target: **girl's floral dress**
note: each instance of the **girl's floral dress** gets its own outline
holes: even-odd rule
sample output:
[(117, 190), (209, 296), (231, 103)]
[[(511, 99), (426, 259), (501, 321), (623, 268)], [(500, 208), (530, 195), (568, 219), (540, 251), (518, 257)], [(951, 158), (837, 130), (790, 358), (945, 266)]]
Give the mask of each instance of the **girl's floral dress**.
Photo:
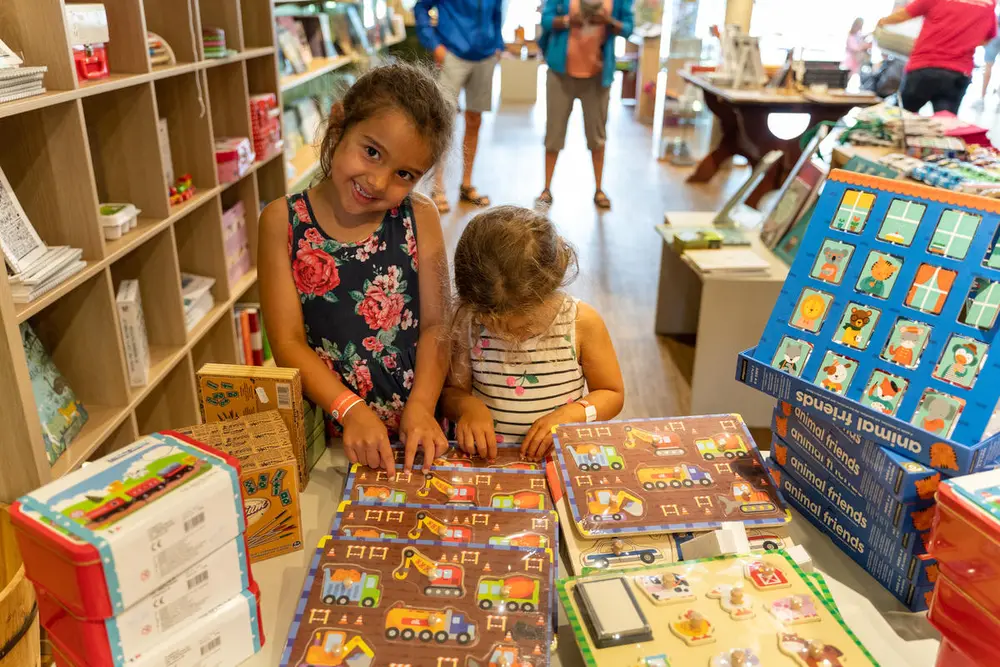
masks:
[[(408, 197), (398, 208), (387, 212), (380, 226), (366, 239), (357, 243), (341, 243), (327, 235), (316, 223), (307, 193), (287, 195), (289, 217), (288, 248), (295, 284), (300, 298), (308, 343), (323, 361), (383, 420), (392, 435), (398, 431), (401, 414), (413, 385), (419, 325), (418, 255), (412, 204)], [(340, 428), (330, 420), (330, 426), (335, 434)]]

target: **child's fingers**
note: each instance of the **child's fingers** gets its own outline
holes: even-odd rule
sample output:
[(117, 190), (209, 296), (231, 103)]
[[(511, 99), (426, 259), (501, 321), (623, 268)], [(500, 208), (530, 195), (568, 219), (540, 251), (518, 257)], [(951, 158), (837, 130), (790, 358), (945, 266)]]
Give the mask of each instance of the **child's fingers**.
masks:
[(404, 445), (404, 472), (408, 473), (412, 471), (413, 464), (415, 459), (415, 455), (417, 450), (417, 444), (411, 442)]
[(488, 443), (487, 443), (484, 430), (481, 425), (477, 425), (473, 432), (474, 436), (476, 452), (481, 458), (488, 459), (489, 457)]
[(531, 427), (525, 436), (521, 448), (521, 454), (529, 459), (533, 457), (533, 451), (537, 444), (537, 441), (539, 430), (537, 423)]
[(377, 446), (377, 454), (381, 459), (381, 467), (385, 469), (387, 473), (393, 473), (395, 470), (395, 465), (393, 452), (389, 441), (387, 435), (383, 435)]
[(428, 434), (421, 437), (421, 443), (424, 459), (423, 466), (423, 470), (428, 471), (436, 458), (437, 458), (436, 446), (434, 440)]
[(497, 439), (492, 421), (484, 426), (484, 437), (487, 443), (488, 455), (489, 460), (494, 460), (497, 456)]
[(344, 448), (345, 454), (350, 463), (355, 464), (359, 463), (360, 459), (354, 445), (345, 443)]
[(445, 453), (450, 448), (450, 444), (443, 432), (439, 430), (434, 436), (435, 458)]

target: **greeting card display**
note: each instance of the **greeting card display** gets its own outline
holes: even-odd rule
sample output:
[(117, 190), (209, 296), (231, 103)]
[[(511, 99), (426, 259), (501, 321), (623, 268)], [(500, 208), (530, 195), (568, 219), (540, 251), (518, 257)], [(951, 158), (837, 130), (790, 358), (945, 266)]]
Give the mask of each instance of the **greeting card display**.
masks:
[(556, 428), (556, 452), (573, 521), (585, 537), (672, 533), (715, 529), (724, 521), (741, 521), (749, 527), (783, 525), (787, 520), (787, 509), (763, 467), (757, 447), (739, 415), (721, 415), (565, 425)]
[(1000, 457), (1000, 415), (995, 388), (1000, 380), (1000, 357), (988, 354), (997, 334), (1000, 303), (1000, 205), (999, 201), (838, 170), (829, 179), (759, 345), (741, 356), (739, 379), (782, 400), (789, 400), (844, 430), (953, 475), (991, 467)]

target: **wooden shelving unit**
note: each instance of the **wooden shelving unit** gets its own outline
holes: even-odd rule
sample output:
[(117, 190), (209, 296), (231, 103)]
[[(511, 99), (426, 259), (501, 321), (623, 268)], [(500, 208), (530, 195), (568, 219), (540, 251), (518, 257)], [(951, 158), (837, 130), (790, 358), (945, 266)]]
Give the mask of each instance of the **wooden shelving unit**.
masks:
[[(29, 304), (14, 305), (7, 277), (0, 278), (0, 370), (3, 465), (0, 469), (0, 500), (8, 501), (150, 432), (198, 422), (194, 371), (206, 362), (235, 363), (238, 358), (232, 307), (241, 300), (257, 300), (256, 267), (233, 284), (227, 280), (221, 224), (222, 212), (237, 201), (245, 203), (252, 255), (256, 255), (256, 222), (261, 204), (286, 194), (283, 160), (279, 154), (258, 162), (235, 184), (218, 183), (212, 142), (219, 136), (250, 136), (249, 95), (281, 92), (275, 57), (273, 0), (116, 0), (106, 3), (110, 27), (110, 78), (81, 84), (76, 81), (63, 13), (64, 0), (4, 0), (0, 13), (0, 37), (31, 65), (48, 65), (45, 95), (0, 105), (0, 164), (37, 231), (48, 244), (81, 247), (88, 267), (58, 288)], [(87, 425), (53, 466), (48, 464), (17, 325), (28, 319), (89, 414)], [(144, 387), (129, 387), (115, 302), (117, 287), (125, 279), (139, 279), (151, 354), (150, 382)], [(182, 271), (214, 276), (216, 307), (189, 332), (185, 327), (179, 280)], [(157, 118), (168, 120), (173, 171), (191, 174), (198, 190), (193, 200), (170, 206), (157, 131)], [(142, 209), (138, 227), (116, 241), (104, 240), (96, 212), (100, 201), (129, 201)], [(221, 26), (235, 55), (224, 59), (204, 59), (201, 26)], [(175, 49), (176, 65), (151, 67), (146, 46), (146, 31), (159, 33)]]

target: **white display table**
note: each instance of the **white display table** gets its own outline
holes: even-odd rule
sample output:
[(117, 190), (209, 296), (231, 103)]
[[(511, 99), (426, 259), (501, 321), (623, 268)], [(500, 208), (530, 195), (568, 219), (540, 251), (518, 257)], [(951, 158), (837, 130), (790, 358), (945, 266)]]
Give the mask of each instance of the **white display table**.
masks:
[[(807, 522), (797, 516), (791, 527), (791, 533), (796, 543), (804, 546), (812, 557), (815, 568), (823, 573), (846, 621), (883, 667), (933, 667), (939, 643), (923, 615), (909, 614), (876, 582)], [(300, 552), (262, 562), (253, 566), (253, 572), (261, 588), (266, 644), (262, 652), (243, 664), (247, 667), (274, 667), (278, 666), (314, 547)], [(314, 546), (326, 532), (336, 512), (347, 468), (346, 460), (330, 449), (313, 471), (308, 489), (301, 496), (302, 522), (306, 543)], [(559, 645), (552, 662), (553, 667), (580, 667), (584, 664), (565, 616), (560, 608)], [(568, 571), (564, 563), (560, 571)]]

